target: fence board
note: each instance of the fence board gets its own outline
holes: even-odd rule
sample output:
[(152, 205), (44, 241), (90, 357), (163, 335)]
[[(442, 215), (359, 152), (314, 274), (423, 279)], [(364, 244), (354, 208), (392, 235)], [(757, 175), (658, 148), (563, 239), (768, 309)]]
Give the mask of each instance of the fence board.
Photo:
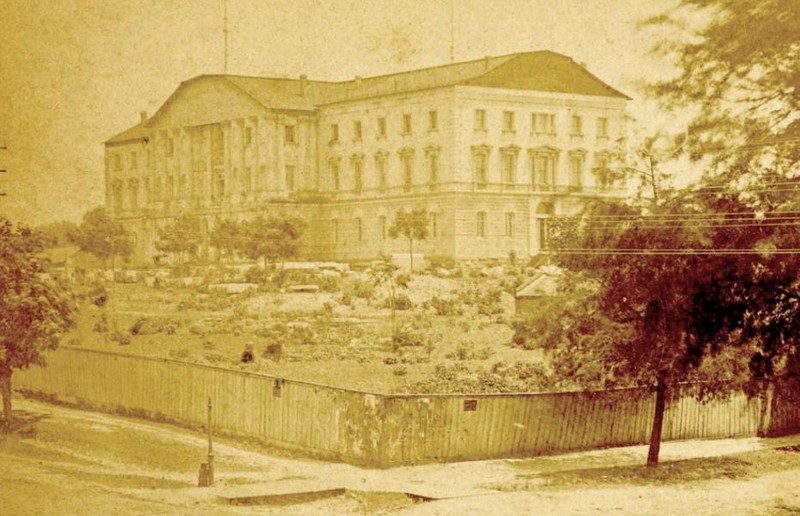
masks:
[[(49, 366), (15, 373), (14, 388), (54, 395), (61, 400), (104, 410), (139, 414), (202, 427), (206, 425), (206, 405), (209, 397), (213, 405), (213, 425), (218, 432), (253, 437), (275, 445), (306, 452), (310, 455), (375, 466), (539, 454), (601, 446), (643, 443), (648, 441), (654, 406), (654, 395), (629, 389), (594, 392), (543, 393), (496, 395), (380, 395), (280, 379), (275, 377), (170, 360), (124, 355), (77, 348), (62, 348), (49, 355)], [(777, 388), (770, 401), (734, 394), (727, 400), (701, 404), (689, 395), (667, 404), (663, 439), (685, 439), (756, 435), (761, 428), (762, 404), (768, 403), (769, 434), (787, 433), (800, 427), (800, 411), (796, 398)], [(476, 411), (464, 411), (466, 400), (477, 400)]]

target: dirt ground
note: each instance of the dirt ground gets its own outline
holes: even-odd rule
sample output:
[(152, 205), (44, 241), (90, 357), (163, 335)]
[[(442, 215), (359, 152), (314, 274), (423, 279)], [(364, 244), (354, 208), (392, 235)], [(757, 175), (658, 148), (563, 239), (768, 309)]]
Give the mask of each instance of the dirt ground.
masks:
[[(484, 514), (797, 514), (800, 510), (800, 453), (777, 449), (788, 445), (800, 450), (800, 435), (777, 439), (741, 439), (671, 442), (662, 445), (662, 464), (656, 469), (645, 468), (646, 447), (639, 446), (544, 457), (423, 465), (376, 470), (285, 456), (249, 443), (214, 441), (216, 484), (210, 488), (196, 488), (199, 464), (206, 460), (207, 444), (204, 435), (167, 425), (81, 411), (15, 397), (15, 414), (21, 422), (13, 433), (0, 436), (0, 513), (7, 515), (50, 514)], [(303, 503), (302, 497), (283, 505), (230, 506), (224, 498), (346, 488), (345, 494)]]

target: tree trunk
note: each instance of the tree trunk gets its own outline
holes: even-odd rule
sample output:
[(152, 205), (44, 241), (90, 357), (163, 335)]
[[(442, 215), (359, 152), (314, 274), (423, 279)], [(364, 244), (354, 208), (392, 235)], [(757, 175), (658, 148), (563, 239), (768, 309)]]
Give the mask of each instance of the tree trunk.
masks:
[(11, 427), (11, 378), (12, 372), (9, 370), (0, 372), (0, 393), (2, 394), (3, 404), (3, 427), (7, 429)]
[(658, 465), (663, 424), (664, 415), (666, 406), (667, 391), (667, 387), (663, 378), (659, 377), (657, 382), (656, 391), (656, 397), (654, 417), (650, 439), (647, 463), (647, 467), (654, 467)]

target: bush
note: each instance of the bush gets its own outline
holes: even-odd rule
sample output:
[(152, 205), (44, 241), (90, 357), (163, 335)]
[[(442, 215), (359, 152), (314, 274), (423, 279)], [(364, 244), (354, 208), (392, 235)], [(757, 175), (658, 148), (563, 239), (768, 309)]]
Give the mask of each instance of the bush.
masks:
[(405, 365), (399, 365), (398, 366), (394, 368), (392, 372), (396, 376), (405, 376), (408, 371)]
[(392, 336), (392, 346), (394, 350), (404, 347), (421, 347), (427, 345), (427, 337), (420, 332), (409, 328), (402, 328)]
[(128, 334), (115, 330), (109, 337), (109, 341), (116, 342), (120, 345), (129, 345), (131, 342), (131, 338)]
[(105, 333), (109, 330), (107, 317), (105, 312), (103, 312), (100, 318), (93, 326), (93, 331), (99, 333)]
[(340, 276), (336, 276), (322, 275), (317, 279), (317, 283), (319, 287), (322, 292), (334, 293), (340, 291), (342, 287), (342, 279)]
[(244, 276), (245, 282), (259, 284), (264, 283), (265, 275), (264, 269), (257, 266), (253, 266), (246, 270)]
[(397, 364), (398, 360), (396, 357), (392, 356), (388, 356), (383, 359), (383, 363), (387, 365), (393, 365)]
[(428, 301), (429, 305), (434, 309), (437, 315), (444, 316), (458, 316), (463, 315), (464, 310), (461, 304), (458, 300), (441, 298), (437, 295), (435, 295)]
[(343, 283), (341, 288), (344, 295), (351, 297), (369, 300), (373, 298), (375, 289), (375, 286), (372, 282), (355, 278), (347, 278)]
[(131, 335), (147, 335), (164, 333), (165, 334), (171, 335), (175, 334), (179, 326), (179, 322), (170, 320), (166, 318), (158, 318), (140, 317), (131, 327), (129, 331)]

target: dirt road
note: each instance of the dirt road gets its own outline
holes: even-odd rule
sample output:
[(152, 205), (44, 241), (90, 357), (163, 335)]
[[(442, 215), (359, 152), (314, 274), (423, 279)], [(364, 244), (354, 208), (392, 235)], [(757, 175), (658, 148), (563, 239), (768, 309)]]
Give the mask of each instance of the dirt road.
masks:
[[(214, 444), (217, 483), (211, 488), (196, 488), (199, 464), (206, 460), (206, 440), (201, 434), (165, 425), (70, 409), (17, 398), (14, 409), (27, 424), (11, 435), (0, 436), (0, 513), (7, 515), (48, 514), (340, 514), (351, 513), (468, 514), (787, 514), (800, 513), (800, 453), (772, 451), (775, 446), (800, 443), (800, 436), (778, 440), (747, 439), (664, 443), (659, 477), (642, 475), (645, 447), (630, 447), (549, 457), (439, 464), (376, 470), (277, 455), (247, 444), (219, 441)], [(346, 494), (307, 503), (242, 507), (224, 505), (221, 497), (255, 496), (346, 487)], [(416, 502), (403, 493), (412, 493), (436, 501)], [(685, 458), (719, 457), (693, 463)]]

